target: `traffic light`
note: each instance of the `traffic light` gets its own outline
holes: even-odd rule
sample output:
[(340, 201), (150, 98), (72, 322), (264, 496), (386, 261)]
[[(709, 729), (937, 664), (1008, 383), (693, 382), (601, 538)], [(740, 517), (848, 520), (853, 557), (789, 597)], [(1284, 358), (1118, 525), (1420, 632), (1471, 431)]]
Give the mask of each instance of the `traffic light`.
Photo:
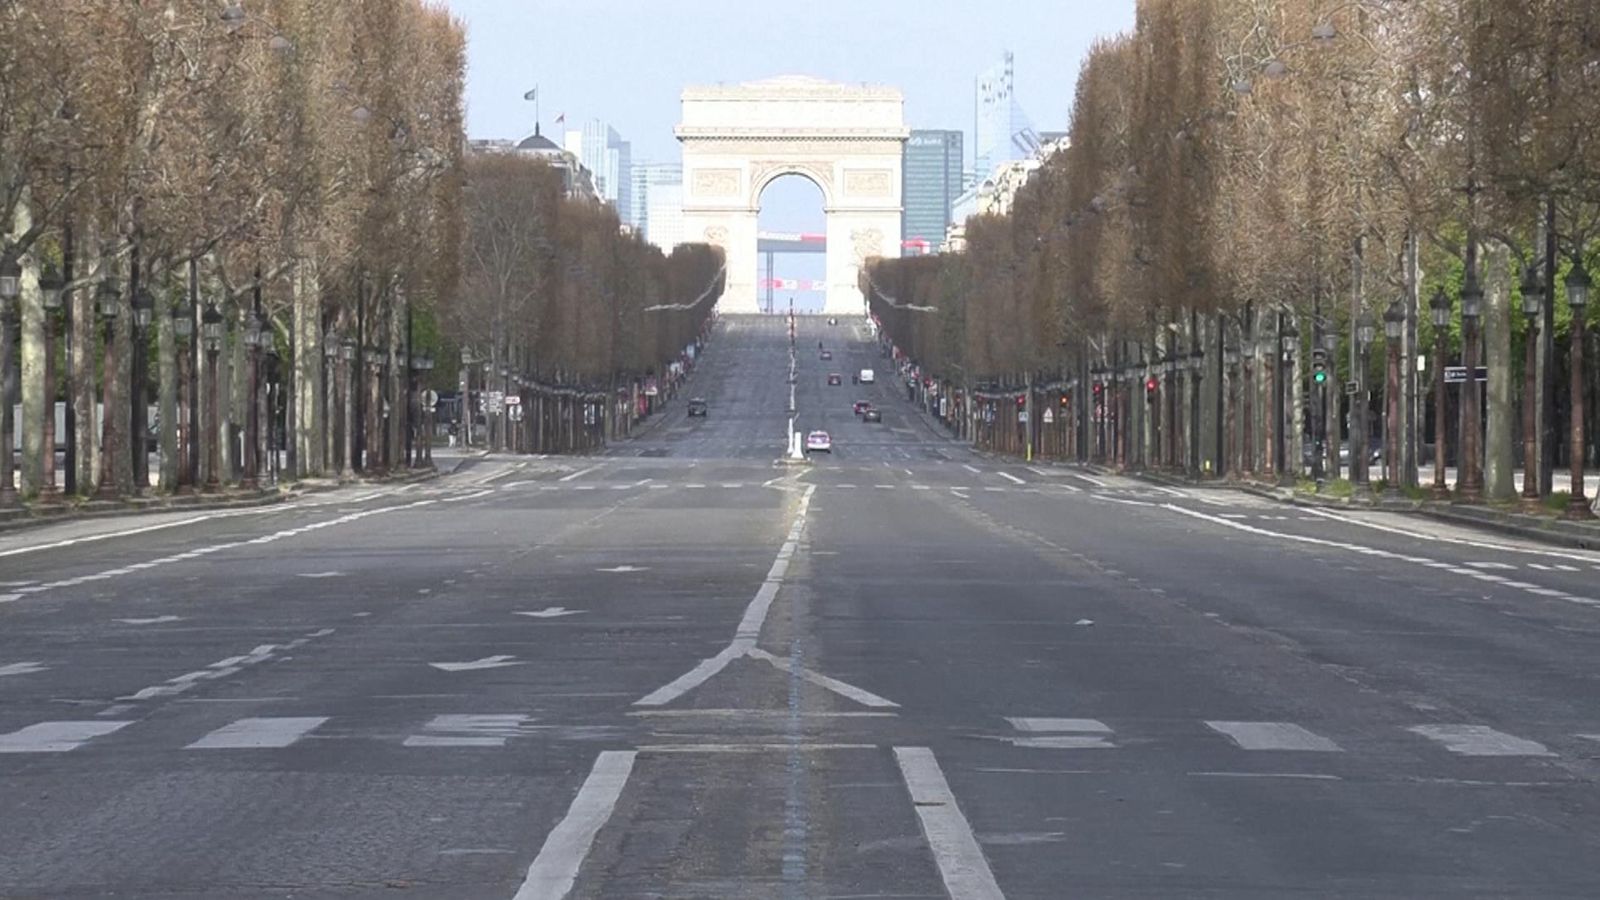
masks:
[(1147, 400), (1152, 402), (1156, 400), (1159, 387), (1159, 381), (1153, 374), (1145, 379), (1145, 387), (1147, 395)]
[(1059, 398), (1059, 404), (1062, 409), (1066, 409), (1070, 407), (1071, 394), (1063, 392)]
[(1312, 355), (1312, 379), (1314, 384), (1320, 387), (1327, 383), (1329, 376), (1327, 369), (1327, 352), (1320, 348), (1314, 348)]
[(1098, 400), (1102, 397), (1104, 390), (1104, 384), (1098, 381), (1093, 383), (1092, 389), (1095, 399)]
[(1026, 399), (1025, 395), (1018, 395), (1016, 398), (1016, 407), (1020, 411), (1026, 408)]

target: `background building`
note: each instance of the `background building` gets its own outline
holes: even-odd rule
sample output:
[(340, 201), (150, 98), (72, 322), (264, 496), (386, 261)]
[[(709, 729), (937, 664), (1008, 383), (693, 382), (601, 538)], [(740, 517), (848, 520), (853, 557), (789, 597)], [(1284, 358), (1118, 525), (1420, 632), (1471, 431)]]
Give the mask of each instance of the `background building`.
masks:
[(926, 252), (938, 249), (946, 234), (955, 200), (963, 191), (964, 134), (958, 130), (912, 130), (905, 147), (903, 162), (903, 193), (902, 236), (911, 254), (914, 241), (928, 241)]
[(634, 223), (632, 204), (631, 144), (623, 139), (617, 131), (602, 120), (592, 119), (580, 129), (568, 130), (565, 134), (565, 149), (574, 154), (594, 175), (596, 187), (603, 198), (614, 206), (622, 222)]
[(981, 182), (1003, 163), (1027, 158), (1038, 152), (1041, 142), (1027, 115), (1016, 100), (1014, 85), (1013, 53), (1007, 51), (999, 63), (977, 76), (975, 84), (974, 181)]
[(534, 134), (518, 142), (501, 139), (475, 139), (468, 142), (469, 153), (515, 153), (541, 159), (557, 170), (562, 176), (564, 191), (567, 197), (601, 202), (603, 198), (598, 191), (593, 174), (577, 157), (541, 134), (536, 126)]
[(636, 229), (645, 239), (668, 253), (678, 244), (684, 241), (682, 169), (681, 163), (652, 163), (638, 165), (633, 172), (631, 197)]

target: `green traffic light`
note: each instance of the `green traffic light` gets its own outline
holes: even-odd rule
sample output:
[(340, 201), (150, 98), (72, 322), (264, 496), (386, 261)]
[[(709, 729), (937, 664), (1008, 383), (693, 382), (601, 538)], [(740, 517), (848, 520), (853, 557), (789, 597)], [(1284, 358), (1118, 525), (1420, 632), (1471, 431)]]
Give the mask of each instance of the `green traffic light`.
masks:
[(1314, 381), (1318, 384), (1322, 384), (1326, 382), (1327, 378), (1327, 373), (1323, 371), (1314, 372)]

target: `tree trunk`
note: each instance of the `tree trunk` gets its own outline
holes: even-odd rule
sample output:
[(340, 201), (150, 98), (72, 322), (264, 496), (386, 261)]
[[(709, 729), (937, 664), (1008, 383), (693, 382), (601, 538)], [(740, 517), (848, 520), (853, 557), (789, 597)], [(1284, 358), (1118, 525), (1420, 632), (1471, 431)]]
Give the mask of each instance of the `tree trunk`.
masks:
[[(13, 429), (20, 429), (21, 452), (19, 477), (21, 494), (26, 499), (35, 498), (45, 487), (45, 455), (54, 450), (45, 446), (45, 416), (53, 413), (53, 397), (47, 396), (43, 298), (38, 284), (39, 268), (36, 255), (30, 252), (21, 260), (23, 268), (19, 302), (20, 325), (13, 348), (20, 362), (20, 387), (21, 417), (12, 423)], [(32, 225), (27, 198), (25, 193), (22, 202), (18, 204), (15, 221), (18, 232), (24, 232)]]
[(178, 426), (179, 416), (177, 399), (178, 387), (177, 346), (172, 317), (165, 313), (165, 304), (158, 303), (152, 318), (157, 338), (157, 359), (159, 427), (158, 439), (160, 455), (159, 486), (163, 492), (175, 491), (178, 481)]
[(295, 449), (295, 466), (291, 474), (296, 478), (323, 475), (328, 467), (326, 437), (329, 421), (323, 382), (323, 336), (321, 303), (320, 272), (314, 259), (306, 258), (299, 261), (291, 281), (293, 290), (291, 329), (294, 347), (292, 405), (294, 415), (290, 425), (293, 430), (292, 442)]
[(1485, 361), (1488, 370), (1487, 393), (1488, 414), (1485, 447), (1484, 491), (1488, 500), (1510, 500), (1516, 497), (1513, 443), (1517, 430), (1516, 413), (1513, 400), (1515, 383), (1511, 344), (1512, 312), (1510, 252), (1508, 248), (1498, 243), (1489, 247), (1486, 257), (1485, 299), (1482, 318)]

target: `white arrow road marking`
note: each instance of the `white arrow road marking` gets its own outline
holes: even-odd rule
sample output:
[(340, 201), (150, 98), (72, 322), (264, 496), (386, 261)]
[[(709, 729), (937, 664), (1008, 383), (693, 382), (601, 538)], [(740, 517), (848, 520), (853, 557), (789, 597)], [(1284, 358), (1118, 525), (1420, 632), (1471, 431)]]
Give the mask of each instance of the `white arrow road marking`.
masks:
[(440, 662), (430, 663), (431, 666), (446, 672), (455, 672), (497, 668), (525, 664), (521, 662), (514, 661), (515, 657), (507, 655), (496, 655), (469, 662)]
[(564, 607), (558, 606), (552, 606), (543, 610), (535, 611), (519, 611), (514, 614), (518, 615), (539, 618), (554, 618), (580, 614), (584, 612), (583, 610), (569, 610)]
[(183, 621), (184, 617), (172, 615), (162, 615), (162, 616), (146, 618), (119, 618), (114, 621), (129, 625), (143, 625), (162, 624), (172, 622)]
[(638, 567), (630, 565), (620, 565), (614, 567), (597, 569), (596, 571), (604, 573), (627, 573), (648, 571), (650, 567)]
[(31, 674), (46, 671), (49, 667), (37, 662), (23, 662), (0, 666), (0, 677)]

